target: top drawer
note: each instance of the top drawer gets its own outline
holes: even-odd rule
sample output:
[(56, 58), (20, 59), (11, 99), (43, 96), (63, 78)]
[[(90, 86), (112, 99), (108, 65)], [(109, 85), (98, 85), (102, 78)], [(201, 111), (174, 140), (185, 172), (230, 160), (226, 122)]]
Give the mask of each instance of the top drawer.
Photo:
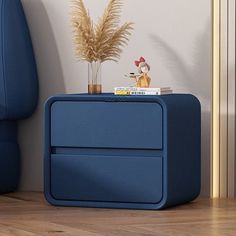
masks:
[(77, 101), (57, 101), (52, 104), (51, 109), (51, 146), (60, 147), (70, 147), (119, 148), (142, 149), (162, 149), (162, 107), (157, 103), (129, 102), (93, 102), (87, 101), (83, 102)]

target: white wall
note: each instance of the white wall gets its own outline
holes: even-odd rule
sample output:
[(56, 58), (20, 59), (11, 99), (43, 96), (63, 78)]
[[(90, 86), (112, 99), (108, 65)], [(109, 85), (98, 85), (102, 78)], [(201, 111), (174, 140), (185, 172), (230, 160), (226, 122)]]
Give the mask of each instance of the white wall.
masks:
[[(141, 56), (145, 57), (151, 66), (151, 76), (153, 80), (153, 86), (171, 86), (175, 92), (189, 92), (195, 94), (201, 100), (203, 113), (202, 118), (202, 155), (203, 183), (202, 190), (204, 195), (209, 194), (210, 146), (210, 95), (211, 73), (211, 0), (148, 0), (144, 1), (130, 0), (124, 0), (124, 4), (122, 21), (129, 20), (135, 22), (135, 30), (128, 47), (125, 49), (119, 64), (111, 63), (106, 63), (103, 68), (103, 85), (104, 91), (112, 91), (113, 86), (129, 85), (129, 81), (124, 78), (123, 74), (135, 71), (133, 61)], [(85, 62), (76, 62), (74, 55), (72, 44), (69, 14), (70, 10), (70, 0), (22, 0), (25, 9), (31, 32), (38, 66), (40, 89), (40, 100), (38, 108), (33, 117), (20, 123), (19, 130), (19, 137), (22, 150), (22, 166), (23, 170), (20, 190), (42, 190), (43, 186), (42, 173), (43, 149), (43, 105), (47, 97), (59, 93), (73, 93), (86, 92), (87, 86), (87, 67)], [(85, 0), (92, 16), (96, 19), (102, 12), (107, 0)]]

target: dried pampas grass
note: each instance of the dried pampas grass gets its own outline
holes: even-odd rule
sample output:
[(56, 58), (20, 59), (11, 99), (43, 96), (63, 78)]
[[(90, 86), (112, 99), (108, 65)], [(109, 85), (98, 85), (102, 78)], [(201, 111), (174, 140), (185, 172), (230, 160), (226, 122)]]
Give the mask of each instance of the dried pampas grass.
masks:
[(122, 4), (122, 0), (110, 0), (108, 6), (107, 6), (103, 15), (99, 20), (97, 24), (94, 24), (90, 16), (88, 11), (85, 7), (83, 0), (72, 0), (72, 16), (73, 38), (74, 43), (75, 47), (76, 57), (81, 60), (85, 60), (90, 62), (97, 61), (103, 62), (109, 60), (115, 61), (117, 62), (122, 52), (122, 48), (128, 44), (129, 38), (131, 34), (132, 27), (133, 23), (126, 23), (119, 27), (121, 11)]

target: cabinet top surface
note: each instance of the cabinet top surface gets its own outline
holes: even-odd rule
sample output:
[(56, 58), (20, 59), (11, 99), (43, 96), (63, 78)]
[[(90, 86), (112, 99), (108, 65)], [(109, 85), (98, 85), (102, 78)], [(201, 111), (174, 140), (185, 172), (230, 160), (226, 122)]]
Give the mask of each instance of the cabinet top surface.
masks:
[(101, 100), (105, 98), (119, 99), (130, 100), (154, 100), (164, 98), (173, 98), (194, 97), (194, 95), (190, 94), (180, 94), (174, 93), (176, 94), (157, 95), (116, 95), (112, 93), (93, 94), (83, 93), (79, 93), (77, 94), (59, 94), (52, 97), (53, 98), (86, 98), (98, 100), (101, 99)]
[(106, 96), (115, 97), (154, 97), (171, 96), (177, 96), (175, 95), (181, 96), (186, 95), (184, 96), (188, 95), (192, 95), (190, 94), (184, 94), (176, 93), (161, 95), (116, 95), (113, 93), (106, 93), (96, 94), (80, 93), (76, 93), (72, 94), (59, 94), (55, 96), (87, 96), (91, 97), (89, 96), (96, 97), (105, 97), (103, 96), (108, 97)]
[(200, 105), (200, 103), (198, 99), (193, 95), (189, 94), (179, 94), (157, 95), (139, 95), (135, 96), (115, 95), (111, 93), (104, 93), (95, 95), (91, 94), (82, 93), (80, 94), (61, 94), (50, 97), (45, 104), (50, 106), (50, 105), (55, 102), (60, 101), (90, 101), (101, 102), (99, 101), (106, 102), (154, 102), (158, 103), (162, 105), (173, 104), (179, 105), (180, 104), (196, 104)]

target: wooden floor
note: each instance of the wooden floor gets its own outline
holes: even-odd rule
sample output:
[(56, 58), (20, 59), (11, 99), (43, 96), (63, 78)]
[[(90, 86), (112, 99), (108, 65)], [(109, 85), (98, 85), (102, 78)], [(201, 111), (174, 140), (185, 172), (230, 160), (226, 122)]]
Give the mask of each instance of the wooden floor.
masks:
[(41, 193), (15, 193), (0, 197), (0, 236), (7, 236), (11, 235), (22, 236), (48, 235), (59, 236), (117, 236), (128, 236), (132, 235), (137, 236), (146, 236), (150, 235), (161, 236), (189, 236), (193, 235), (210, 236), (236, 236), (236, 201), (230, 200), (216, 200), (202, 199), (186, 205), (162, 211), (148, 211), (97, 209), (73, 208), (61, 208), (50, 206), (46, 203)]

